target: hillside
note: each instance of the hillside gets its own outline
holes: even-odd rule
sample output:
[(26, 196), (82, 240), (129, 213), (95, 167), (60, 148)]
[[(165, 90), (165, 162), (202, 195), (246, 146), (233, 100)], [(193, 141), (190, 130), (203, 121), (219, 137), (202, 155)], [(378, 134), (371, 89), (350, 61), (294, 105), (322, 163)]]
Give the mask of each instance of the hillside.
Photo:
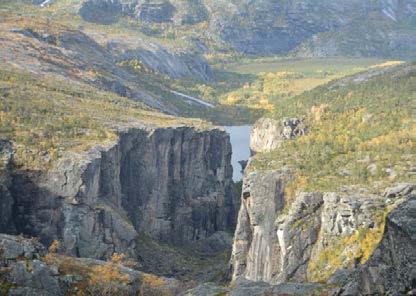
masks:
[(242, 85), (248, 78), (238, 74), (216, 73), (202, 56), (177, 47), (165, 44), (151, 38), (144, 37), (140, 31), (130, 29), (121, 25), (113, 27), (102, 26), (87, 23), (69, 13), (65, 14), (63, 9), (45, 10), (36, 6), (19, 3), (1, 2), (0, 7), (0, 29), (2, 36), (2, 42), (0, 46), (0, 62), (39, 75), (50, 74), (72, 82), (87, 84), (100, 90), (114, 93), (119, 96), (142, 102), (151, 108), (171, 115), (195, 118), (202, 118), (222, 124), (234, 121), (243, 122), (253, 121), (261, 115), (262, 111), (236, 106), (221, 106), (217, 94)]
[[(250, 160), (244, 176), (239, 216), (234, 239), (232, 260), (234, 281), (268, 282), (263, 288), (268, 291), (281, 289), (280, 283), (322, 283), (330, 295), (383, 295), (391, 293), (405, 294), (413, 290), (413, 276), (392, 276), (399, 274), (407, 275), (413, 272), (416, 260), (402, 261), (399, 257), (406, 252), (412, 258), (410, 245), (414, 244), (414, 220), (406, 212), (415, 207), (416, 157), (416, 64), (410, 63), (386, 67), (376, 67), (358, 74), (339, 79), (299, 95), (276, 102), (275, 110), (256, 123), (251, 134), (251, 148), (254, 154)], [(298, 287), (314, 289), (314, 285)]]
[(375, 68), (367, 72), (338, 80), (317, 88), (293, 98), (279, 101), (276, 105), (274, 113), (267, 115), (278, 123), (287, 118), (297, 118), (302, 121), (303, 129), (308, 131), (306, 135), (287, 142), (275, 151), (256, 155), (252, 163), (252, 169), (262, 168), (267, 169), (282, 167), (291, 168), (296, 176), (292, 190), (338, 190), (344, 186), (358, 185), (379, 188), (383, 188), (392, 182), (414, 182), (416, 177), (414, 173), (416, 130), (415, 114), (416, 94), (414, 87), (416, 80), (415, 72), (416, 64), (405, 65), (381, 69)]
[(117, 130), (133, 125), (165, 126), (185, 124), (190, 126), (194, 125), (202, 127), (208, 124), (198, 120), (189, 120), (170, 116), (153, 111), (143, 104), (119, 96), (111, 92), (100, 91), (88, 85), (80, 83), (69, 83), (61, 78), (48, 75), (36, 75), (32, 73), (0, 65), (0, 94), (2, 99), (0, 105), (0, 137), (14, 142), (16, 151), (15, 160), (17, 164), (34, 169), (47, 167), (57, 159), (67, 152), (83, 152), (99, 144), (115, 142)]
[[(52, 1), (43, 6), (21, 1), (5, 1), (0, 4), (2, 43), (1, 49), (2, 62), (37, 73), (52, 73), (139, 101), (144, 102), (147, 106), (172, 115), (203, 118), (218, 124), (252, 123), (267, 111), (273, 110), (273, 103), (281, 97), (290, 97), (332, 80), (364, 70), (368, 67), (383, 62), (383, 57), (410, 58), (412, 51), (412, 5), (405, 3), (392, 7), (383, 2), (351, 7), (349, 3), (317, 3), (315, 8), (306, 2), (273, 4), (265, 0), (248, 4), (204, 1), (198, 2), (177, 1), (158, 3), (147, 2), (139, 5), (134, 1), (94, 1), (60, 0)], [(267, 54), (291, 54), (296, 51), (304, 56), (323, 56), (311, 51), (307, 45), (313, 40), (315, 48), (321, 37), (337, 33), (335, 45), (344, 50), (329, 52), (323, 55), (355, 56), (353, 58), (337, 57), (328, 59), (247, 58), (247, 50), (239, 47), (232, 38), (237, 38), (242, 46), (253, 46), (257, 56)], [(340, 39), (342, 32), (355, 28), (347, 22), (355, 19), (382, 22), (381, 30), (368, 41), (371, 46), (399, 46), (382, 52), (368, 47), (365, 42), (356, 38), (369, 34), (352, 32), (354, 39), (345, 42)], [(263, 73), (241, 72), (233, 66), (242, 64), (259, 68), (265, 65)], [(282, 27), (272, 25), (268, 22), (274, 18), (279, 10), (278, 20), (286, 24)], [(385, 39), (386, 35), (407, 39), (405, 43)], [(400, 17), (400, 24), (389, 23), (393, 12)], [(407, 35), (393, 33), (396, 25), (407, 31)], [(326, 11), (328, 18), (321, 18), (318, 12)], [(277, 44), (287, 49), (268, 48)], [(369, 50), (354, 48), (354, 44), (363, 46)], [(380, 33), (383, 37), (383, 44), (377, 40)], [(390, 11), (390, 18), (380, 11)], [(296, 65), (296, 72), (286, 65)], [(342, 9), (352, 15), (341, 14)], [(267, 32), (267, 36), (257, 33), (262, 31)], [(355, 10), (363, 10), (357, 14)]]
[[(209, 57), (240, 53), (253, 55), (292, 54), (303, 56), (369, 56), (407, 58), (414, 57), (416, 32), (415, 14), (416, 10), (414, 2), (410, 0), (396, 1), (379, 0), (353, 1), (319, 1), (309, 0), (285, 1), (257, 0), (248, 2), (236, 0), (232, 1), (190, 0), (149, 0), (145, 1), (129, 0), (120, 1), (100, 0), (55, 0), (47, 2), (43, 8), (35, 9), (35, 13), (47, 15), (64, 23), (83, 22), (82, 26), (87, 30), (91, 29), (93, 24), (127, 35), (134, 32), (144, 38), (200, 54), (205, 54)], [(4, 4), (21, 9), (21, 5), (26, 6), (25, 10), (33, 10), (28, 0), (11, 1), (7, 0)], [(43, 1), (34, 1), (35, 4)]]
[(124, 26), (140, 31), (153, 38), (166, 38), (173, 42), (203, 53), (217, 53), (234, 51), (252, 55), (285, 54), (296, 51), (299, 55), (326, 56), (330, 55), (402, 57), (414, 56), (415, 25), (415, 4), (412, 0), (398, 1), (379, 0), (375, 1), (316, 1), (312, 0), (282, 1), (261, 0), (251, 1), (220, 1), (202, 0), (198, 1), (178, 0), (161, 1), (157, 0), (140, 1), (134, 0), (123, 1), (93, 0), (86, 1), (72, 0), (56, 0), (49, 6), (55, 10), (65, 9), (66, 13), (79, 15), (87, 22), (109, 25)]
[(244, 81), (242, 86), (225, 91), (219, 95), (219, 102), (225, 106), (237, 106), (246, 107), (253, 109), (265, 110), (269, 113), (276, 109), (281, 102), (290, 102), (292, 98), (336, 79), (364, 71), (370, 68), (385, 67), (403, 63), (399, 61), (385, 61), (373, 58), (347, 58), (343, 57), (331, 58), (295, 58), (289, 59), (274, 57), (268, 58), (259, 58), (243, 60), (236, 63), (226, 64), (225, 69), (229, 72), (251, 77), (251, 79)]

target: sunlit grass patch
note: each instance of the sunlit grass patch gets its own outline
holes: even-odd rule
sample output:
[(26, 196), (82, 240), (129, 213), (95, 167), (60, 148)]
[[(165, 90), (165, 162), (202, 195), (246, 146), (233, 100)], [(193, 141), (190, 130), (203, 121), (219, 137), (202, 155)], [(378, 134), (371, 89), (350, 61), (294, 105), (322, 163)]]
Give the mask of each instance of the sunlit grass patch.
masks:
[(0, 67), (0, 137), (9, 139), (13, 141), (16, 149), (15, 161), (19, 164), (32, 168), (40, 168), (48, 165), (68, 151), (77, 152), (85, 151), (98, 144), (113, 142), (117, 139), (116, 128), (120, 125), (130, 125), (136, 123), (143, 123), (156, 126), (165, 126), (181, 124), (186, 124), (203, 128), (209, 125), (202, 121), (177, 118), (152, 111), (142, 103), (120, 97), (113, 93), (100, 91), (90, 86), (80, 83), (62, 81), (50, 76), (39, 76), (9, 68)]

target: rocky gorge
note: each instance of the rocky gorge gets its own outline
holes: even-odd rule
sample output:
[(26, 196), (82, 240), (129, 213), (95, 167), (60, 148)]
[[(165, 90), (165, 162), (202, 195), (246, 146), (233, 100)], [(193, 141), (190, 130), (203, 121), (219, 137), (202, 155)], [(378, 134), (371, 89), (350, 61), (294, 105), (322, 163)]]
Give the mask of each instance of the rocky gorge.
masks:
[[(119, 262), (107, 263), (117, 253), (142, 264), (140, 270), (159, 262), (151, 256), (163, 256), (163, 252), (151, 251), (142, 245), (143, 238), (175, 246), (198, 248), (203, 245), (203, 249), (211, 254), (229, 248), (221, 233), (232, 231), (236, 225), (232, 248), (230, 277), (235, 284), (232, 288), (206, 284), (188, 291), (186, 295), (216, 295), (223, 292), (232, 295), (277, 295), (281, 293), (307, 295), (326, 292), (332, 295), (399, 295), (413, 291), (415, 278), (414, 235), (415, 184), (401, 184), (386, 189), (383, 195), (377, 195), (360, 188), (346, 188), (339, 192), (302, 192), (290, 197), (287, 190), (293, 178), (289, 170), (254, 171), (248, 166), (243, 182), (241, 205), (237, 220), (236, 214), (239, 204), (232, 185), (231, 149), (229, 138), (224, 131), (217, 129), (200, 130), (182, 126), (159, 128), (140, 126), (120, 129), (117, 143), (96, 147), (83, 154), (74, 154), (60, 160), (53, 169), (46, 172), (30, 172), (13, 167), (13, 145), (7, 141), (2, 142), (1, 196), (2, 206), (1, 232), (11, 235), (1, 235), (2, 266), (10, 271), (1, 277), (3, 283), (11, 282), (9, 295), (62, 295), (70, 292), (92, 277), (83, 274), (71, 279), (62, 274), (70, 260), (77, 270), (67, 271), (73, 276), (86, 268), (88, 273), (107, 268), (116, 270), (121, 279), (110, 287), (123, 295), (178, 295), (184, 288), (180, 282), (169, 278), (158, 278), (159, 284), (153, 286), (146, 279), (153, 276), (123, 265)], [(290, 125), (294, 131), (299, 125), (262, 120), (252, 130), (252, 140), (259, 149), (257, 136), (262, 128), (270, 129), (272, 123), (277, 132), (268, 134), (277, 142), (291, 139), (283, 130)], [(55, 251), (44, 249), (56, 241), (60, 242)], [(13, 235), (18, 233), (36, 237), (38, 241)], [(21, 264), (21, 257), (29, 261), (30, 267)]]
[[(123, 295), (252, 296), (291, 295), (416, 295), (415, 221), (416, 217), (416, 124), (414, 114), (416, 63), (382, 60), (365, 63), (363, 59), (347, 59), (332, 69), (326, 65), (338, 59), (302, 59), (263, 55), (279, 53), (300, 56), (348, 55), (402, 57), (414, 56), (414, 3), (410, 1), (304, 1), (116, 0), (1, 1), (0, 7), (0, 295)], [(250, 112), (240, 103), (260, 99)], [(248, 72), (231, 67), (241, 63)]]
[[(222, 236), (217, 234), (234, 229), (238, 201), (235, 197), (232, 176), (230, 139), (225, 132), (217, 129), (203, 130), (182, 126), (163, 128), (154, 128), (143, 126), (121, 129), (117, 142), (106, 146), (98, 146), (85, 153), (69, 155), (58, 162), (55, 167), (47, 171), (31, 171), (12, 168), (13, 148), (10, 142), (2, 141), (2, 157), (4, 165), (1, 172), (2, 181), (1, 200), (2, 217), (1, 232), (36, 237), (45, 247), (59, 240), (59, 253), (81, 258), (108, 259), (116, 252), (136, 261), (141, 256), (139, 240), (145, 238), (170, 245), (185, 247), (204, 240), (213, 241), (218, 237), (217, 248)], [(146, 258), (143, 264), (152, 264), (152, 258)]]

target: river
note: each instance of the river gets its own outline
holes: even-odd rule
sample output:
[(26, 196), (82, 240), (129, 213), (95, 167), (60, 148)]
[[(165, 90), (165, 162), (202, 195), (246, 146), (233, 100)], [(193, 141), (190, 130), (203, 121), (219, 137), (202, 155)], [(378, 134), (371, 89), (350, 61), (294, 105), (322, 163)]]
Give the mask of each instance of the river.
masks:
[(232, 147), (232, 155), (233, 177), (233, 181), (241, 181), (242, 177), (241, 169), (241, 165), (239, 163), (240, 160), (248, 160), (250, 156), (250, 151), (249, 147), (250, 141), (250, 134), (252, 126), (246, 126), (224, 126), (225, 130), (230, 134), (230, 138)]

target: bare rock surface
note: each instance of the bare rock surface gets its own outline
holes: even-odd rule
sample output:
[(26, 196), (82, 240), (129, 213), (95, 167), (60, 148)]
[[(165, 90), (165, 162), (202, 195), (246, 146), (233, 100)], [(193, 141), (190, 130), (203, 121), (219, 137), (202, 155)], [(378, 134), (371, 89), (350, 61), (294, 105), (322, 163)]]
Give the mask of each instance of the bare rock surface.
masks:
[(250, 140), (250, 148), (253, 153), (268, 152), (273, 150), (279, 148), (284, 141), (296, 138), (296, 137), (304, 135), (307, 131), (307, 129), (304, 124), (301, 120), (296, 118), (286, 119), (279, 121), (273, 119), (267, 118), (262, 118), (256, 122), (252, 130)]
[(415, 192), (409, 192), (410, 188), (414, 188), (414, 185), (407, 184), (406, 187), (402, 184), (385, 191), (391, 197), (394, 191), (394, 196), (403, 199), (398, 201), (399, 205), (388, 215), (386, 226), (382, 241), (368, 262), (363, 266), (358, 268), (344, 283), (344, 287), (339, 291), (338, 295), (412, 295), (416, 289), (416, 254), (415, 250), (416, 242), (416, 196)]
[[(177, 295), (180, 290), (180, 283), (174, 279), (154, 276), (129, 268), (117, 263), (101, 261), (88, 258), (76, 258), (50, 253), (35, 239), (31, 239), (18, 236), (0, 234), (0, 279), (4, 295), (23, 296), (36, 295), (49, 296), (73, 295), (77, 293), (89, 293), (93, 295), (101, 295), (107, 293), (114, 295), (157, 295)], [(95, 277), (105, 277), (105, 279), (97, 283), (90, 280)]]
[(56, 239), (62, 239), (66, 252), (75, 256), (98, 258), (108, 258), (114, 252), (125, 253), (134, 258), (135, 241), (140, 233), (158, 241), (181, 245), (207, 238), (216, 232), (230, 230), (234, 227), (236, 212), (236, 202), (233, 195), (232, 168), (230, 163), (231, 147), (228, 136), (221, 130), (198, 131), (189, 127), (130, 129), (120, 134), (119, 140), (116, 144), (103, 147), (97, 147), (82, 155), (76, 155), (60, 160), (56, 167), (46, 173), (21, 171), (15, 174), (11, 190), (16, 205), (14, 215), (18, 232), (40, 237), (41, 241), (47, 245)]
[[(241, 206), (235, 235), (231, 263), (233, 272), (232, 277), (235, 282), (241, 278), (255, 282), (265, 282), (275, 285), (282, 282), (308, 282), (310, 274), (309, 265), (312, 261), (316, 261), (334, 241), (340, 241), (344, 238), (354, 237), (357, 233), (381, 227), (378, 218), (386, 209), (386, 203), (394, 209), (388, 216), (382, 241), (369, 260), (362, 266), (353, 262), (346, 265), (357, 269), (338, 270), (328, 282), (332, 285), (340, 285), (345, 287), (339, 290), (339, 295), (368, 295), (392, 293), (392, 295), (411, 292), (414, 287), (416, 273), (415, 266), (415, 232), (414, 211), (415, 199), (414, 184), (402, 184), (386, 189), (384, 195), (371, 194), (363, 190), (352, 189), (331, 193), (299, 193), (293, 201), (288, 200), (285, 190), (285, 176), (275, 171), (262, 172), (258, 171), (247, 175), (244, 181)], [(340, 259), (350, 260), (343, 253), (339, 253)], [(354, 246), (347, 246), (351, 253)]]
[(11, 168), (13, 160), (13, 156), (14, 152), (12, 143), (7, 140), (0, 140), (0, 229), (7, 229), (11, 232), (15, 231), (14, 230), (12, 211), (13, 206), (14, 202), (11, 194), (10, 189), (12, 182), (12, 177)]

